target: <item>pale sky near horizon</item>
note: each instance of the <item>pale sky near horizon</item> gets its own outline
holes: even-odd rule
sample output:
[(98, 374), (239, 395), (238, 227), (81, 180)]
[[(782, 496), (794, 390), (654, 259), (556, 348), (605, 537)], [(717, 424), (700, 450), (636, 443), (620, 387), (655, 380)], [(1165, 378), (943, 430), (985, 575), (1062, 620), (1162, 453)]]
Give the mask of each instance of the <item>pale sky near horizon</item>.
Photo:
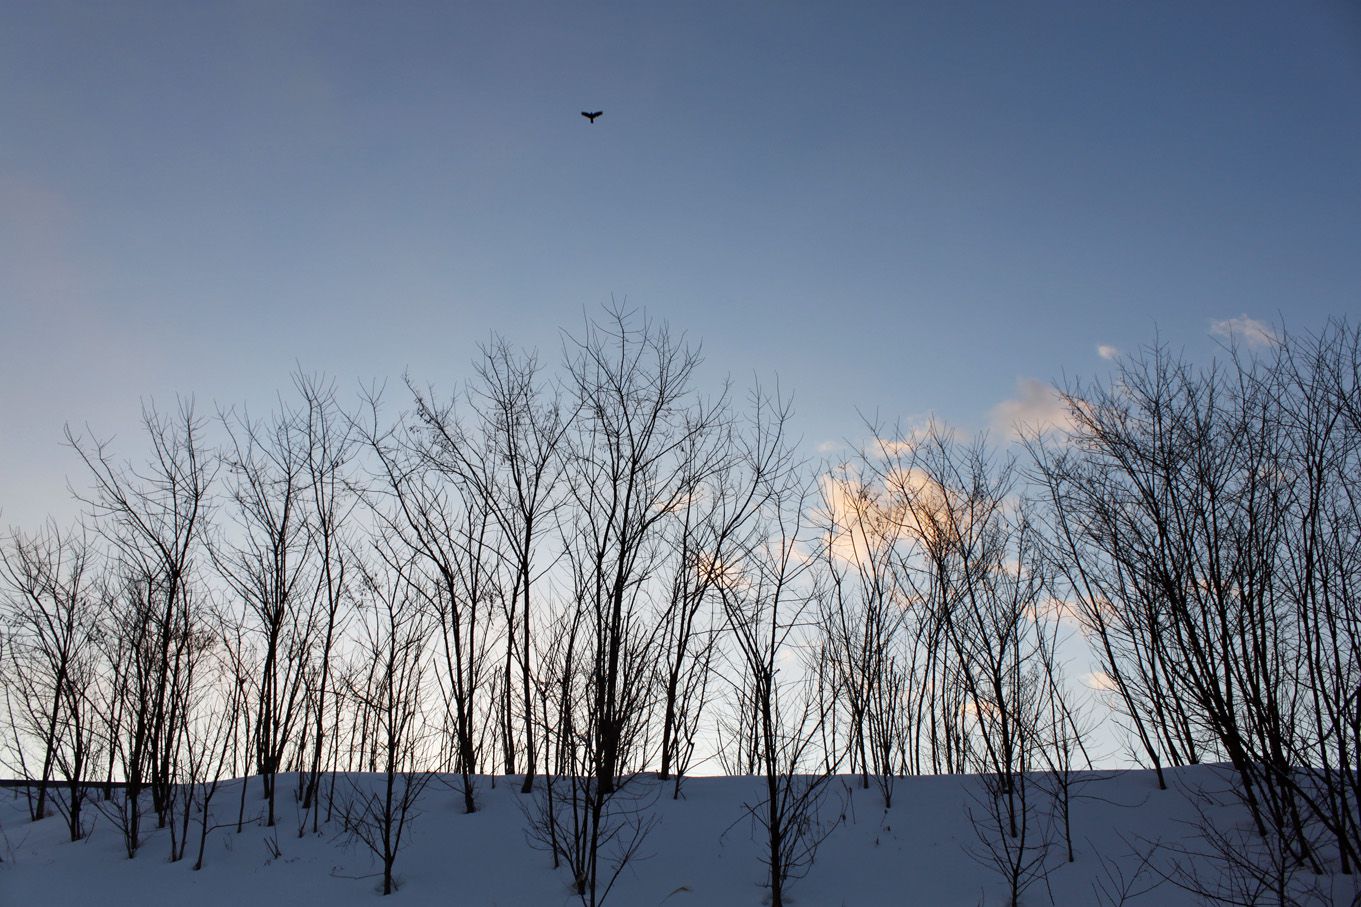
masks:
[[(1155, 338), (1208, 356), (1219, 321), (1316, 329), (1328, 315), (1361, 315), (1361, 8), (1352, 2), (924, 3), (80, 3), (0, 1), (0, 525), (31, 526), (46, 513), (66, 514), (65, 477), (83, 484), (74, 454), (60, 445), (63, 422), (118, 436), (117, 451), (136, 455), (139, 400), (194, 395), (202, 411), (244, 402), (264, 411), (296, 365), (334, 375), (344, 388), (403, 374), (451, 390), (491, 330), (555, 357), (560, 335), (614, 296), (704, 343), (709, 379), (761, 377), (792, 391), (808, 453), (863, 432), (857, 409), (891, 421), (933, 414), (972, 431), (1041, 403), (1033, 383), (1103, 372), (1102, 348), (1128, 351)], [(604, 110), (592, 126), (579, 111)]]

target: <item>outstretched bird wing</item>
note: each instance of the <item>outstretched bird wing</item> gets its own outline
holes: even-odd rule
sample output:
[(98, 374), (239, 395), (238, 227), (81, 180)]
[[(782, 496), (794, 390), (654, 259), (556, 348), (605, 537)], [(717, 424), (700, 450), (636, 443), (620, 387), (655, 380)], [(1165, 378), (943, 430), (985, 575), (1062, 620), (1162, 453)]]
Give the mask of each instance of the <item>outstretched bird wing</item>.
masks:
[(587, 112), (582, 110), (581, 115), (587, 118), (592, 124), (596, 118), (602, 115), (603, 111)]

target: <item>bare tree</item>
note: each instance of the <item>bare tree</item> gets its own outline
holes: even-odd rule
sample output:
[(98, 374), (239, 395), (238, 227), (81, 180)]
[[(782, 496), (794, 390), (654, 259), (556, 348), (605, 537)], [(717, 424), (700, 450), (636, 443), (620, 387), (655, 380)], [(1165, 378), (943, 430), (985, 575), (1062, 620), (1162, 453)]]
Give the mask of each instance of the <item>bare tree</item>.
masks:
[[(535, 697), (533, 693), (533, 588), (544, 568), (538, 552), (540, 539), (552, 526), (560, 495), (562, 441), (572, 422), (572, 413), (565, 413), (559, 395), (545, 385), (536, 355), (515, 353), (503, 339), (496, 338), (482, 350), (469, 400), (476, 424), (471, 434), (461, 426), (452, 404), (437, 405), (433, 393), (414, 390), (418, 415), (430, 431), (429, 457), (443, 470), (458, 477), (481, 500), (495, 522), (510, 578), (510, 593), (505, 599), (506, 626), (502, 716), (506, 773), (515, 771), (514, 724), (520, 723), (525, 759), (523, 794), (532, 791), (538, 762), (534, 733)], [(519, 708), (515, 708), (512, 666), (519, 666)]]
[[(601, 757), (596, 708), (600, 698), (592, 694), (593, 685), (599, 682), (599, 657), (592, 631), (593, 612), (587, 607), (593, 568), (574, 551), (570, 557), (574, 606), (546, 627), (551, 632), (543, 642), (540, 693), (552, 762), (537, 797), (525, 806), (531, 840), (551, 852), (555, 868), (565, 864), (571, 873), (573, 889), (586, 907), (601, 907), (625, 868), (636, 856), (655, 822), (648, 809), (657, 798), (658, 788), (641, 784), (635, 771), (614, 779), (608, 788), (599, 782)], [(648, 645), (631, 634), (627, 636), (621, 657), (622, 670), (628, 678), (648, 677)], [(630, 723), (624, 727), (623, 737), (630, 745), (642, 733), (646, 714), (645, 703), (630, 703)], [(628, 689), (643, 692), (645, 686), (636, 682)]]
[(491, 619), (500, 604), (499, 556), (492, 546), (490, 502), (477, 485), (441, 468), (429, 455), (427, 443), (417, 427), (401, 424), (387, 431), (378, 429), (378, 400), (371, 397), (367, 442), (381, 470), (376, 484), (369, 491), (373, 512), (385, 532), (411, 554), (398, 560), (404, 570), (416, 571), (407, 578), (410, 589), (424, 599), (427, 608), (437, 619), (443, 642), (442, 686), (452, 721), (453, 767), (462, 777), (465, 812), (477, 810), (474, 776), (479, 766), (479, 696), (488, 680)]
[(1054, 554), (1103, 658), (1122, 709), (1151, 761), (1194, 761), (1206, 755), (1227, 759), (1234, 767), (1239, 798), (1268, 850), (1278, 846), (1311, 873), (1352, 871), (1357, 861), (1355, 764), (1357, 655), (1356, 464), (1361, 441), (1349, 416), (1357, 390), (1358, 334), (1343, 323), (1332, 323), (1316, 338), (1282, 337), (1255, 357), (1230, 345), (1223, 360), (1199, 369), (1157, 346), (1121, 363), (1112, 384), (1070, 388), (1066, 395), (1074, 426), (1064, 446), (1035, 444), (1049, 505)]
[[(247, 707), (247, 684), (244, 680), (245, 665), (238, 657), (242, 627), (234, 622), (224, 625), (219, 618), (217, 645), (210, 656), (212, 662), (205, 667), (211, 676), (201, 685), (205, 688), (191, 733), (194, 741), (189, 748), (188, 769), (190, 792), (201, 819), (197, 854), (193, 869), (197, 871), (203, 868), (208, 834), (219, 825), (213, 822), (212, 803), (224, 777), (232, 772), (240, 753), (245, 770), (245, 754), (250, 749), (243, 733), (250, 723), (243, 720)], [(244, 796), (246, 782), (244, 770), (239, 781)]]
[[(1361, 855), (1361, 694), (1357, 691), (1361, 669), (1361, 473), (1361, 328), (1334, 320), (1315, 336), (1285, 337), (1270, 371), (1267, 392), (1281, 429), (1279, 469), (1290, 480), (1285, 490), (1288, 513), (1279, 550), (1281, 587), (1298, 653), (1286, 663), (1287, 676), (1300, 679), (1299, 699), (1285, 709), (1273, 691), (1256, 686), (1254, 700), (1265, 715), (1255, 720), (1258, 758), (1276, 776), (1275, 780), (1333, 840), (1339, 873), (1356, 875)], [(1294, 720), (1284, 729), (1270, 717), (1279, 710)]]
[[(182, 681), (176, 685), (174, 709), (181, 717), (169, 764), (169, 803), (165, 825), (169, 832), (169, 862), (177, 862), (183, 859), (189, 842), (189, 829), (194, 810), (198, 808), (210, 765), (217, 750), (229, 739), (220, 720), (214, 725), (211, 709), (218, 691), (212, 684), (213, 655), (219, 641), (215, 628), (205, 619), (194, 622), (187, 630), (189, 637), (185, 644), (181, 664)], [(205, 811), (201, 818), (207, 822)]]
[(667, 328), (614, 309), (603, 323), (589, 323), (582, 338), (573, 342), (568, 368), (578, 416), (569, 437), (567, 483), (576, 506), (572, 550), (579, 607), (586, 608), (588, 642), (592, 656), (590, 685), (592, 749), (599, 760), (593, 771), (604, 795), (610, 794), (623, 767), (636, 756), (650, 691), (651, 671), (647, 668), (658, 627), (651, 619), (660, 608), (646, 600), (648, 582), (673, 550), (670, 535), (678, 511), (693, 488), (694, 460), (707, 446), (701, 442), (721, 424), (724, 401), (709, 403), (698, 397), (692, 384), (699, 354), (672, 337)]
[(267, 803), (267, 827), (275, 826), (276, 776), (296, 738), (304, 707), (306, 670), (325, 618), (317, 596), (321, 590), (314, 561), (313, 526), (306, 496), (310, 485), (309, 463), (312, 456), (308, 417), (281, 406), (267, 423), (253, 422), (247, 415), (222, 417), (230, 443), (225, 459), (230, 478), (231, 515), (235, 530), (214, 547), (214, 561), (240, 603), (240, 617), (258, 638), (259, 678), (254, 737), (256, 764)]
[(752, 715), (757, 773), (764, 781), (763, 798), (746, 809), (765, 834), (763, 861), (769, 869), (770, 903), (775, 907), (785, 904), (786, 883), (803, 875), (813, 863), (818, 847), (834, 826), (822, 814), (832, 768), (815, 757), (820, 714), (815, 697), (801, 683), (781, 678), (781, 670), (796, 668), (801, 637), (816, 622), (813, 617), (819, 595), (811, 571), (820, 558), (805, 547), (814, 543), (803, 520), (806, 491), (798, 486), (800, 478), (793, 468), (785, 468), (765, 477), (769, 494), (762, 515), (764, 528), (743, 551), (735, 552), (719, 583), (738, 668), (740, 708)]
[(872, 775), (882, 795), (885, 808), (891, 808), (895, 778), (906, 761), (906, 726), (905, 679), (897, 651), (906, 616), (895, 567), (895, 552), (902, 528), (887, 494), (877, 490), (874, 473), (863, 463), (857, 472), (847, 465), (824, 472), (821, 483), (820, 530), (825, 537), (822, 552), (828, 586), (820, 616), (826, 643), (823, 654), (828, 672), (829, 709), (845, 708), (848, 727), (844, 751), (849, 757), (851, 771), (860, 773), (862, 786), (868, 789)]
[[(877, 441), (860, 453), (854, 480), (837, 495), (850, 499), (841, 508), (850, 514), (837, 546), (854, 554), (858, 537), (861, 551), (854, 584), (867, 603), (864, 624), (870, 638), (855, 649), (865, 692), (858, 697), (869, 704), (867, 728), (880, 742), (876, 748), (885, 762), (899, 736), (906, 772), (962, 772), (970, 769), (969, 691), (955, 614), (962, 591), (969, 587), (970, 562), (964, 555), (962, 527), (971, 527), (974, 521), (967, 491), (968, 479), (959, 469), (982, 465), (969, 459), (973, 452), (982, 457), (982, 446), (962, 454), (950, 429), (933, 423), (921, 431), (891, 433), (901, 440), (886, 439), (880, 429), (871, 427)], [(890, 657), (878, 654), (878, 646), (893, 645)], [(843, 634), (843, 638), (864, 639), (865, 634)]]
[(351, 674), (346, 696), (371, 725), (380, 788), (375, 791), (361, 778), (351, 779), (351, 794), (344, 812), (345, 829), (381, 860), (384, 896), (395, 891), (394, 865), (420, 797), (433, 774), (420, 766), (426, 761), (423, 698), (427, 667), (427, 639), (431, 629), (429, 615), (412, 583), (411, 552), (379, 543), (374, 545), (372, 562), (359, 564), (365, 599), (358, 618), (361, 634), (357, 640), (361, 669)]
[(678, 552), (673, 564), (669, 598), (662, 617), (663, 716), (659, 776), (665, 780), (675, 771), (674, 797), (679, 798), (681, 781), (694, 756), (697, 735), (722, 629), (723, 610), (717, 584), (722, 581), (730, 553), (751, 545), (760, 512), (769, 502), (774, 478), (790, 471), (790, 454), (783, 435), (789, 416), (788, 406), (773, 399), (758, 386), (752, 390), (750, 413), (744, 420), (726, 417), (714, 432), (695, 438), (704, 447), (684, 456), (694, 467), (683, 483), (687, 489), (679, 506)]
[(200, 440), (202, 425), (189, 402), (182, 401), (175, 417), (163, 416), (151, 407), (142, 417), (152, 454), (144, 469), (115, 465), (105, 443), (85, 441), (67, 429), (67, 439), (89, 470), (94, 490), (80, 498), (90, 506), (96, 528), (113, 548), (120, 579), (110, 632), (115, 690), (106, 717), (111, 745), (121, 760), (126, 785), (121, 810), (127, 854), (133, 857), (139, 844), (140, 794), (149, 786), (155, 811), (162, 827), (169, 821), (174, 767), (187, 702), (188, 660), (199, 630), (200, 612), (197, 564), (209, 507), (208, 491), (217, 467)]
[(578, 894), (591, 905), (601, 902), (650, 827), (639, 801), (651, 795), (625, 787), (650, 760), (650, 726), (659, 677), (656, 668), (672, 592), (668, 585), (686, 502), (695, 491), (700, 461), (723, 426), (724, 400), (705, 401), (692, 385), (700, 355), (659, 325), (616, 308), (568, 343), (567, 373), (574, 418), (564, 440), (564, 485), (569, 496), (558, 524), (563, 546), (569, 609), (554, 622), (553, 675), (545, 681), (558, 714), (546, 716), (558, 778), (547, 778), (535, 819), (559, 859), (569, 862)]
[(327, 743), (335, 744), (336, 723), (326, 724), (331, 687), (335, 646), (344, 629), (349, 606), (348, 573), (348, 528), (359, 499), (348, 483), (347, 472), (357, 454), (358, 442), (353, 422), (340, 408), (333, 384), (299, 373), (293, 381), (304, 403), (307, 503), (310, 509), (312, 556), (316, 565), (316, 602), (321, 613), (318, 637), (305, 679), (312, 720), (312, 755), (303, 794), (304, 819), (298, 834), (303, 834), (307, 811), (311, 812), (314, 834), (318, 829), (320, 811), (317, 804), (323, 757)]
[[(66, 817), (71, 841), (83, 838), (81, 807), (85, 797), (85, 785), (97, 751), (96, 722), (92, 700), (101, 667), (98, 648), (100, 593), (99, 578), (87, 537), (82, 533), (64, 533), (51, 524), (30, 538), (15, 531), (0, 550), (0, 580), (5, 588), (0, 613), (9, 630), (4, 663), (7, 692), (12, 687), (21, 706), (13, 729), (25, 732), (39, 757), (35, 799), (31, 806), (31, 817), (38, 820), (48, 813), (48, 785), (58, 773), (67, 783), (66, 799), (56, 801)], [(25, 743), (18, 743), (22, 771)]]
[(1033, 657), (1038, 659), (1043, 672), (1039, 679), (1042, 704), (1037, 717), (1038, 753), (1046, 771), (1046, 791), (1052, 800), (1057, 824), (1061, 825), (1068, 863), (1075, 862), (1071, 820), (1074, 795), (1086, 780), (1077, 772), (1093, 769), (1093, 761), (1084, 741), (1089, 735), (1092, 723), (1086, 701), (1078, 698), (1067, 679), (1063, 659), (1059, 653), (1068, 608), (1061, 600), (1051, 598), (1046, 606), (1037, 609), (1035, 614), (1037, 647)]
[(981, 810), (969, 812), (983, 849), (976, 854), (983, 862), (995, 865), (1007, 879), (1012, 907), (1044, 868), (1051, 828), (1038, 808), (1031, 772), (1043, 765), (1040, 753), (1052, 741), (1041, 732), (1047, 729), (1047, 708), (1053, 705), (1049, 682), (1059, 675), (1049, 670), (1051, 612), (1043, 552), (1029, 507), (1017, 497), (1014, 462), (995, 458), (983, 437), (967, 444), (956, 441), (950, 432), (932, 427), (911, 446), (910, 468), (895, 472), (898, 518), (908, 524), (925, 554), (904, 573), (918, 601), (932, 608), (930, 623), (940, 631), (935, 646), (947, 646), (951, 658), (934, 676), (959, 690), (946, 700), (959, 710), (957, 730), (965, 766), (982, 777)]

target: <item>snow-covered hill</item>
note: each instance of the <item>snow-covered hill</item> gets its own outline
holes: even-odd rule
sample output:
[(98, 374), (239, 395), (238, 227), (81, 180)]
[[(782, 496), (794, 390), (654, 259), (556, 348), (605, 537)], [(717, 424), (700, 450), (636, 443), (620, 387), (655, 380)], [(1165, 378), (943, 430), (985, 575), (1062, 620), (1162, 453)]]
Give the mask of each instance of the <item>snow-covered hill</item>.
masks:
[[(220, 789), (213, 803), (217, 827), (208, 837), (204, 869), (193, 872), (197, 819), (186, 860), (168, 863), (169, 833), (149, 822), (144, 844), (134, 860), (127, 859), (116, 826), (101, 814), (83, 842), (70, 844), (59, 816), (30, 823), (20, 789), (0, 793), (0, 905), (267, 905), (355, 905), (379, 903), (381, 866), (364, 846), (346, 835), (336, 815), (316, 834), (298, 835), (298, 812), (290, 796), (275, 829), (261, 827), (258, 780), (247, 789), (247, 826), (238, 834), (239, 781)], [(806, 875), (788, 887), (787, 902), (798, 905), (967, 905), (1008, 903), (1009, 887), (992, 859), (984, 788), (978, 777), (901, 778), (889, 811), (875, 787), (865, 790), (852, 778), (833, 778), (822, 811), (834, 825)], [(1151, 772), (1131, 771), (1081, 775), (1073, 790), (1071, 821), (1075, 861), (1069, 864), (1061, 828), (1046, 816), (1051, 801), (1033, 779), (1031, 802), (1046, 804), (1032, 815), (1028, 853), (1044, 856), (1020, 902), (1028, 904), (1192, 905), (1200, 900), (1163, 877), (1194, 863), (1207, 881), (1224, 868), (1214, 858), (1192, 858), (1190, 851), (1214, 851), (1202, 837), (1207, 821), (1218, 832), (1249, 831), (1242, 810), (1231, 806), (1210, 808), (1194, 791), (1223, 791), (1229, 775), (1207, 766), (1171, 772), (1171, 789), (1159, 790)], [(479, 779), (480, 812), (464, 815), (456, 777), (438, 777), (425, 789), (395, 865), (400, 887), (391, 903), (458, 905), (569, 905), (578, 903), (567, 869), (553, 870), (551, 855), (531, 842), (525, 798), (512, 778)], [(755, 778), (696, 778), (687, 781), (679, 802), (659, 783), (642, 777), (631, 783), (640, 790), (656, 786), (658, 796), (649, 806), (656, 820), (636, 860), (626, 867), (606, 902), (624, 907), (745, 907), (766, 902), (762, 831), (743, 806), (760, 802), (763, 787)], [(1353, 880), (1294, 878), (1296, 888), (1328, 889), (1324, 903), (1350, 904), (1357, 891)], [(341, 779), (337, 798), (353, 785), (378, 784), (380, 775)]]

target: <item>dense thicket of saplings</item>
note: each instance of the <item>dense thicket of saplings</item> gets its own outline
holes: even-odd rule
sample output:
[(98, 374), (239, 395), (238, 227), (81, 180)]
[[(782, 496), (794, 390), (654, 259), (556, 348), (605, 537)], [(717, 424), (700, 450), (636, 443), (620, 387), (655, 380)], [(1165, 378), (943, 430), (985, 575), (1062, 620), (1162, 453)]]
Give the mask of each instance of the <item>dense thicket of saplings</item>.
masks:
[[(1068, 421), (1011, 449), (930, 425), (907, 432), (868, 425), (873, 439), (839, 463), (801, 462), (786, 434), (788, 402), (765, 388), (703, 392), (697, 351), (654, 321), (611, 311), (569, 339), (555, 367), (498, 341), (485, 348), (468, 385), (449, 397), (409, 380), (395, 403), (371, 392), (349, 406), (330, 382), (300, 374), (272, 414), (145, 411), (146, 459), (128, 464), (105, 442), (67, 432), (85, 471), (75, 482), (86, 515), (78, 526), (12, 530), (0, 546), (3, 764), (30, 781), (32, 817), (59, 810), (78, 840), (94, 807), (114, 818), (133, 857), (147, 821), (172, 829), (172, 859), (184, 856), (221, 778), (256, 775), (273, 825), (280, 772), (295, 772), (304, 833), (338, 817), (384, 859), (388, 884), (406, 818), (431, 771), (461, 774), (464, 809), (478, 809), (477, 775), (520, 774), (534, 837), (571, 872), (584, 901), (598, 904), (649, 822), (633, 776), (656, 771), (676, 796), (692, 768), (763, 776), (766, 801), (750, 808), (768, 835), (772, 900), (814, 857), (826, 778), (851, 772), (892, 806), (895, 780), (907, 774), (971, 772), (984, 776), (991, 853), (1017, 895), (1030, 877), (1040, 803), (1065, 837), (1073, 770), (1092, 765), (1092, 728), (1108, 709), (1134, 757), (1153, 768), (1225, 760), (1254, 825), (1253, 841), (1213, 839), (1224, 861), (1249, 850), (1284, 898), (1292, 872), (1353, 873), (1361, 856), (1361, 333), (1344, 321), (1197, 366), (1158, 346), (1122, 359), (1108, 378), (1062, 389)], [(1066, 675), (1075, 633), (1100, 663), (1100, 702)], [(385, 789), (361, 795), (336, 779), (353, 770), (384, 773)]]

